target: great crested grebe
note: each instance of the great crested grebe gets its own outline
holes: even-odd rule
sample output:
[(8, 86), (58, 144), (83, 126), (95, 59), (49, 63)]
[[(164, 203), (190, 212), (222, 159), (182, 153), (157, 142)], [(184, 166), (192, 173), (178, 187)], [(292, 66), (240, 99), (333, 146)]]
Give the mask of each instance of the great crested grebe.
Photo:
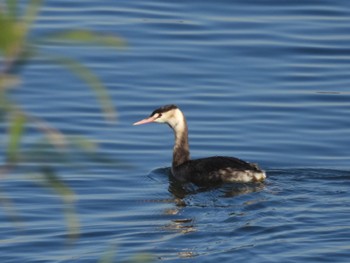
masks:
[(188, 129), (185, 117), (179, 108), (175, 105), (166, 105), (153, 111), (149, 117), (134, 123), (133, 125), (139, 125), (153, 122), (160, 123), (166, 123), (173, 129), (175, 137), (175, 142), (173, 150), (173, 158), (171, 170), (174, 177), (181, 182), (191, 182), (200, 185), (239, 182), (254, 182), (263, 181), (266, 177), (265, 172), (259, 168), (256, 164), (252, 164), (236, 158), (230, 157), (217, 156), (192, 160), (191, 161), (190, 156), (188, 140)]

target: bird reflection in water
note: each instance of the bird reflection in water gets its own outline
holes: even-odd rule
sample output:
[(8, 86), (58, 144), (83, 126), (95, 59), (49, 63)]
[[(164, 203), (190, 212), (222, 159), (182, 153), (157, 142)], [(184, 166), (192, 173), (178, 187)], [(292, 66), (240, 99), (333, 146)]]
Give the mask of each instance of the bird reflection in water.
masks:
[(262, 191), (265, 187), (265, 183), (261, 182), (237, 183), (229, 183), (219, 184), (207, 186), (199, 186), (189, 182), (184, 183), (178, 180), (172, 175), (170, 167), (166, 167), (162, 168), (158, 168), (152, 171), (149, 175), (149, 177), (157, 181), (160, 178), (168, 178), (168, 190), (174, 197), (174, 202), (177, 207), (186, 207), (186, 197), (188, 196), (210, 191), (218, 191), (222, 194), (219, 196), (226, 198)]

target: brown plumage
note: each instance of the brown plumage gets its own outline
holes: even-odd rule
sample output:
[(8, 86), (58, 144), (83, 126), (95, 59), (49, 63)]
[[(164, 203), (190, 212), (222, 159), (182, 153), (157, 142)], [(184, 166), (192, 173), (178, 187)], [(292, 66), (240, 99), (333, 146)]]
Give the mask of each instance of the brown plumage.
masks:
[(137, 125), (154, 122), (159, 123), (166, 123), (173, 129), (175, 137), (175, 142), (173, 151), (172, 172), (173, 176), (178, 180), (184, 182), (192, 182), (198, 185), (206, 185), (230, 182), (252, 182), (263, 181), (266, 177), (265, 172), (260, 170), (258, 166), (233, 157), (229, 157), (217, 156), (192, 160), (190, 158), (188, 138), (188, 129), (185, 117), (179, 108), (175, 105), (166, 105), (153, 111), (149, 117), (133, 124)]

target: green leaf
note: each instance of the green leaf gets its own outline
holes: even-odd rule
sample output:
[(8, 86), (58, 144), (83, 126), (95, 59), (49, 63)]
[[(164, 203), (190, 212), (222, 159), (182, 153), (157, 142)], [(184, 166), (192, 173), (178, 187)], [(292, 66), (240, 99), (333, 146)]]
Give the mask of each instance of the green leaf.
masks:
[(23, 17), (23, 23), (25, 27), (25, 33), (28, 33), (29, 28), (30, 28), (36, 19), (39, 11), (42, 5), (42, 0), (31, 0), (27, 6), (27, 8)]
[(120, 48), (125, 46), (125, 42), (122, 38), (111, 35), (108, 35), (94, 32), (87, 30), (71, 30), (51, 34), (44, 36), (37, 40), (37, 42), (45, 42), (50, 41), (59, 42), (63, 42), (67, 44), (75, 44), (79, 43), (105, 46), (115, 48)]
[(10, 219), (13, 223), (15, 223), (18, 227), (22, 226), (22, 221), (19, 215), (16, 210), (14, 205), (12, 201), (4, 194), (5, 190), (1, 188), (0, 189), (0, 204), (1, 208), (5, 210), (7, 216), (8, 215)]
[(68, 68), (80, 78), (87, 83), (94, 92), (95, 93), (105, 115), (106, 119), (107, 119), (113, 122), (116, 120), (117, 116), (113, 103), (111, 99), (108, 94), (107, 89), (97, 76), (89, 69), (82, 64), (75, 60), (68, 58), (61, 57), (52, 58), (58, 63)]
[(18, 60), (22, 60), (23, 47), (25, 46), (25, 28), (23, 24), (11, 19), (5, 15), (0, 13), (0, 55), (3, 54), (4, 58), (2, 61), (2, 72), (7, 73), (12, 72), (12, 65)]
[(20, 81), (19, 77), (15, 75), (5, 74), (0, 74), (0, 89), (6, 90), (15, 86), (19, 84), (20, 82)]
[(66, 204), (64, 208), (64, 213), (66, 221), (68, 225), (68, 234), (70, 239), (76, 239), (79, 235), (80, 230), (80, 226), (78, 216), (73, 205), (70, 205)]
[(42, 173), (44, 181), (44, 185), (50, 188), (54, 191), (61, 197), (64, 202), (64, 213), (67, 224), (68, 232), (70, 238), (73, 239), (79, 236), (79, 232), (80, 226), (77, 214), (74, 207), (73, 202), (75, 201), (75, 197), (74, 193), (54, 172), (52, 168), (48, 167), (42, 167)]
[(155, 262), (155, 258), (152, 255), (148, 254), (139, 254), (135, 256), (134, 256), (130, 262), (137, 263), (148, 263)]
[(71, 145), (76, 147), (80, 149), (85, 152), (90, 152), (95, 153), (97, 149), (97, 144), (93, 141), (82, 136), (68, 136), (67, 139)]
[(64, 165), (71, 164), (72, 159), (66, 151), (62, 151), (56, 148), (49, 139), (45, 137), (41, 137), (41, 138), (34, 142), (33, 142), (25, 149), (21, 151), (21, 157), (20, 161), (23, 163), (34, 163), (39, 166), (45, 164), (57, 164)]
[(13, 163), (14, 163), (18, 160), (18, 156), (20, 144), (20, 141), (23, 133), (24, 127), (26, 121), (26, 117), (22, 114), (18, 112), (14, 112), (13, 114), (8, 133), (9, 137), (9, 142), (7, 150), (7, 158), (8, 162)]
[(17, 0), (6, 0), (7, 11), (9, 15), (13, 21), (16, 20), (17, 16)]
[(10, 19), (9, 18), (6, 14), (2, 13), (0, 9), (0, 52), (2, 52), (6, 56), (10, 56), (10, 55), (16, 47), (18, 43), (18, 40), (16, 36), (16, 23)]
[(16, 108), (17, 107), (15, 103), (9, 99), (8, 93), (4, 88), (3, 90), (0, 84), (0, 112), (2, 115), (1, 117), (5, 116), (8, 112), (14, 111)]
[(111, 263), (115, 262), (114, 257), (115, 259), (116, 251), (116, 246), (117, 245), (113, 244), (103, 253), (101, 258), (98, 261), (98, 263)]
[(12, 73), (19, 73), (19, 71), (23, 66), (27, 65), (36, 54), (36, 51), (34, 47), (30, 45), (23, 45), (22, 48), (21, 52), (19, 53), (17, 57), (13, 62), (9, 71)]
[(56, 175), (51, 167), (43, 167), (42, 169), (42, 173), (44, 177), (46, 185), (53, 189), (57, 194), (61, 196), (65, 203), (71, 203), (75, 201), (75, 197), (74, 194), (70, 188), (57, 176)]

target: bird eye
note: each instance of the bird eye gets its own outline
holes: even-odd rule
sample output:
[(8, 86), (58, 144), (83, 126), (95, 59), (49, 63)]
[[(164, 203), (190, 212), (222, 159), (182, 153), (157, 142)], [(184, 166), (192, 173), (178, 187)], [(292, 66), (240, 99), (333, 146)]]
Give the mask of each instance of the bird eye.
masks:
[(157, 118), (163, 117), (162, 116), (162, 114), (160, 113), (159, 112)]

